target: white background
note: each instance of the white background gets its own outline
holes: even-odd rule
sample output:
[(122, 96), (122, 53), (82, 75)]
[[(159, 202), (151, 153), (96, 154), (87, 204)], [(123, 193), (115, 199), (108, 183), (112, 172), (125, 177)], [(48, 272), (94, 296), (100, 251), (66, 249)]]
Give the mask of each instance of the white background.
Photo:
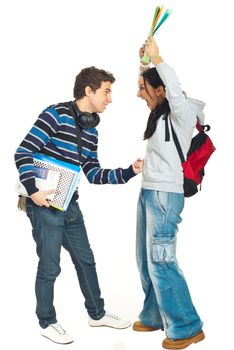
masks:
[[(34, 287), (37, 259), (30, 225), (24, 214), (16, 209), (17, 195), (13, 192), (17, 175), (13, 158), (14, 152), (42, 110), (50, 104), (72, 99), (72, 93), (75, 77), (83, 67), (93, 65), (111, 71), (117, 79), (113, 87), (113, 102), (101, 116), (101, 123), (98, 127), (100, 137), (99, 156), (102, 166), (108, 168), (127, 167), (138, 157), (144, 157), (145, 143), (142, 138), (149, 111), (144, 102), (137, 98), (138, 50), (147, 36), (157, 2), (137, 0), (124, 1), (92, 0), (87, 1), (71, 0), (8, 0), (0, 4), (1, 62), (0, 68), (1, 100), (1, 238), (0, 242), (1, 296), (0, 301), (1, 347), (5, 349), (29, 348), (34, 350), (63, 348), (39, 336), (39, 330), (34, 312), (35, 306)], [(231, 166), (233, 158), (233, 43), (233, 22), (230, 1), (215, 2), (178, 0), (163, 2), (174, 10), (156, 36), (162, 57), (177, 71), (183, 88), (188, 95), (206, 101), (206, 122), (212, 125), (210, 134), (217, 148), (207, 167), (202, 192), (193, 198), (187, 200), (178, 237), (178, 260), (187, 280), (195, 306), (204, 322), (205, 340), (196, 347), (207, 350), (232, 348), (233, 318), (233, 229), (232, 225), (233, 207), (233, 175)], [(91, 186), (83, 175), (80, 188), (80, 204), (84, 215), (89, 237), (95, 256), (102, 295), (105, 299), (107, 309), (133, 321), (137, 319), (144, 299), (135, 262), (135, 216), (137, 199), (140, 187), (140, 176), (134, 178), (128, 184), (119, 186)], [(162, 332), (138, 333), (131, 330), (95, 329), (89, 327), (84, 303), (69, 256), (63, 250), (61, 263), (62, 271), (56, 283), (55, 302), (59, 321), (77, 340), (67, 347), (73, 349), (122, 350), (159, 349), (164, 336)]]

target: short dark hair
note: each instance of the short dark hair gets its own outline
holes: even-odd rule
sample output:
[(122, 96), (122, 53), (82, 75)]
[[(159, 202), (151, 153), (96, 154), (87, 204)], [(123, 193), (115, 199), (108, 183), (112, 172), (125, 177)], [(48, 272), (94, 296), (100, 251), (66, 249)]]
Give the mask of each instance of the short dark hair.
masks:
[(76, 77), (73, 93), (75, 99), (80, 99), (84, 97), (85, 95), (85, 89), (88, 85), (94, 92), (101, 87), (102, 82), (110, 81), (108, 82), (113, 83), (114, 83), (115, 79), (113, 75), (109, 72), (106, 71), (102, 69), (99, 69), (93, 66), (82, 69), (80, 72)]

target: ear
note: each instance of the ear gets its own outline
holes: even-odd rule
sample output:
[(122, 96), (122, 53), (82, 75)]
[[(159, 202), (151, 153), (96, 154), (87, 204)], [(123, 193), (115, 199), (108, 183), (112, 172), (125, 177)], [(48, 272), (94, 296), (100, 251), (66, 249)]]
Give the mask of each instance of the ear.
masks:
[(85, 89), (85, 94), (88, 98), (90, 96), (93, 91), (92, 90), (90, 86), (86, 86)]
[(165, 95), (165, 91), (164, 87), (160, 85), (160, 86), (157, 87), (155, 91), (156, 91), (156, 95), (157, 97), (161, 96), (164, 97)]

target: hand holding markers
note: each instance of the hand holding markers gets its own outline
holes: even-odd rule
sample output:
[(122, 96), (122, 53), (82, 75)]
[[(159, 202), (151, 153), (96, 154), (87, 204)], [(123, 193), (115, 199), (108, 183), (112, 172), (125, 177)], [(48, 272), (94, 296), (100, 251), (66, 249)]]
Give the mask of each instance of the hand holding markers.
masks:
[[(152, 23), (149, 34), (149, 37), (152, 37), (156, 32), (169, 16), (171, 14), (171, 10), (169, 9), (165, 9), (164, 6), (156, 6)], [(146, 52), (144, 50), (144, 55), (141, 59), (141, 62), (144, 64), (149, 64), (150, 62), (150, 60)]]

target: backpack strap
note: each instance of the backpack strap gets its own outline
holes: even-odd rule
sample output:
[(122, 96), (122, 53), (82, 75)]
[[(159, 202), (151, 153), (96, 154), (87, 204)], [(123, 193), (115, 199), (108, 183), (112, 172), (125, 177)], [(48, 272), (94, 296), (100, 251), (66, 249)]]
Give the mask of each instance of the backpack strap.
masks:
[[(168, 123), (168, 117), (170, 121), (170, 122), (173, 139), (178, 153), (182, 163), (186, 161), (185, 160), (180, 144), (176, 134), (172, 125), (171, 118), (170, 120), (169, 116), (165, 118), (165, 141), (169, 141), (170, 140), (170, 136), (168, 137), (169, 132)], [(196, 129), (200, 132), (205, 132), (210, 130), (210, 125), (201, 125), (197, 119)]]
[(172, 125), (171, 119), (169, 117), (171, 127), (172, 135), (175, 145), (181, 161), (181, 163), (184, 163), (185, 161), (184, 155), (183, 154), (182, 149), (180, 145), (179, 141)]
[(210, 130), (210, 125), (206, 124), (206, 125), (199, 124), (201, 123), (197, 120), (196, 129), (200, 132), (206, 132)]
[(170, 140), (170, 136), (168, 122), (168, 118), (169, 118), (167, 114), (164, 118), (165, 122), (165, 142), (169, 142)]

